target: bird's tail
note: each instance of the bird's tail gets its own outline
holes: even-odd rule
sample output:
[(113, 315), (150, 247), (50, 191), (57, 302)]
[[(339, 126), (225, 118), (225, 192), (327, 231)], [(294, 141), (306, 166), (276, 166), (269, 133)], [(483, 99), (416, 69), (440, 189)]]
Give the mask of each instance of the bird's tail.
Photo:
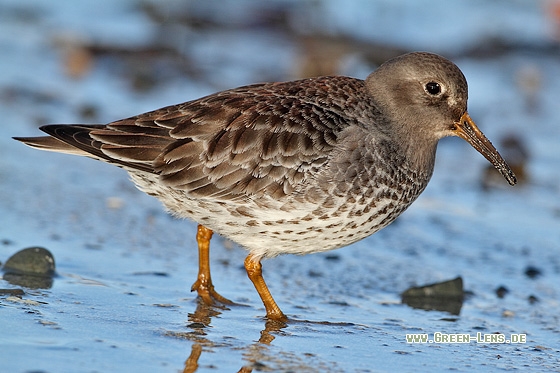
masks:
[(76, 155), (93, 157), (91, 154), (84, 151), (58, 139), (54, 137), (48, 136), (43, 136), (39, 137), (14, 137), (12, 138), (34, 148), (42, 150), (62, 153)]

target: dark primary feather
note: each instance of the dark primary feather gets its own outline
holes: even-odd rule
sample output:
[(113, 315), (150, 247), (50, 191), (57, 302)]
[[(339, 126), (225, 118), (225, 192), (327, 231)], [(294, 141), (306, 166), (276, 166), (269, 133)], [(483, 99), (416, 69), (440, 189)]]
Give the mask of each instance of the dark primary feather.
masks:
[(157, 174), (164, 185), (187, 191), (191, 196), (199, 198), (207, 197), (228, 199), (266, 194), (279, 198), (291, 193), (301, 181), (317, 173), (326, 162), (335, 144), (338, 133), (349, 125), (358, 124), (361, 118), (356, 116), (357, 108), (367, 100), (361, 80), (344, 77), (324, 77), (293, 82), (258, 84), (221, 92), (192, 101), (103, 125), (85, 126), (50, 125), (40, 128), (49, 134), (96, 157), (132, 170), (138, 170)]

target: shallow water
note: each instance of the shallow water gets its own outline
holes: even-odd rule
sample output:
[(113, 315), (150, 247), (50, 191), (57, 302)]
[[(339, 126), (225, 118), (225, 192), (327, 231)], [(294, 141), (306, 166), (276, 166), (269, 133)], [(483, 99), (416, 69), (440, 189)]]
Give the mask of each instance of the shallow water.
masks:
[[(0, 129), (0, 261), (28, 246), (44, 246), (54, 254), (58, 272), (50, 289), (25, 290), (24, 297), (0, 296), (0, 370), (8, 372), (102, 372), (115, 371), (176, 372), (193, 370), (197, 359), (198, 371), (330, 371), (334, 372), (480, 370), (560, 371), (559, 319), (560, 284), (560, 131), (557, 104), (560, 82), (558, 43), (553, 39), (555, 24), (543, 3), (531, 1), (505, 2), (440, 2), (439, 7), (420, 9), (411, 1), (347, 2), (348, 8), (335, 7), (336, 2), (317, 2), (309, 9), (296, 2), (274, 2), (270, 10), (245, 1), (230, 9), (215, 2), (190, 3), (186, 11), (176, 1), (142, 2), (131, 0), (99, 6), (98, 2), (5, 1), (0, 2), (0, 67), (0, 111), (3, 123)], [(189, 289), (196, 276), (195, 223), (171, 219), (155, 200), (135, 190), (122, 170), (89, 159), (32, 151), (9, 137), (38, 135), (37, 126), (45, 123), (106, 122), (238, 85), (265, 80), (287, 80), (301, 75), (305, 61), (323, 61), (301, 45), (313, 31), (320, 46), (345, 45), (329, 54), (338, 72), (363, 78), (375, 66), (363, 49), (379, 42), (400, 49), (428, 49), (453, 57), (466, 75), (470, 85), (469, 114), (502, 152), (501, 138), (516, 136), (531, 154), (525, 162), (526, 180), (512, 189), (499, 177), (486, 191), (481, 187), (487, 176), (485, 160), (460, 139), (445, 139), (440, 144), (435, 174), (425, 193), (397, 222), (373, 236), (341, 250), (302, 257), (286, 256), (264, 262), (264, 275), (276, 300), (291, 320), (287, 325), (264, 322), (264, 309), (243, 268), (244, 251), (216, 235), (212, 242), (213, 280), (219, 292), (239, 304), (226, 309), (201, 307)], [(461, 275), (468, 294), (458, 317), (444, 312), (416, 310), (400, 303), (400, 294), (409, 287), (452, 279)], [(527, 343), (407, 344), (406, 333), (438, 333), (527, 334)], [(445, 20), (438, 31), (425, 32), (431, 16), (441, 21), (442, 14), (461, 14), (461, 23)], [(525, 274), (529, 266), (541, 272), (534, 279)], [(502, 299), (495, 294), (501, 285), (510, 291)], [(398, 25), (400, 33), (386, 33), (389, 24)], [(333, 32), (344, 32), (346, 41), (334, 40)], [(17, 288), (3, 280), (0, 288)], [(506, 46), (489, 48), (498, 39)]]

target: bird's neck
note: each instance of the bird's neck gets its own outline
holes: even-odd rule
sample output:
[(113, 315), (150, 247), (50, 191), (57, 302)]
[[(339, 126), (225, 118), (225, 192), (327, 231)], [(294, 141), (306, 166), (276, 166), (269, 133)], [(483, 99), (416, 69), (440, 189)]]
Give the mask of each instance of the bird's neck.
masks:
[(419, 175), (424, 175), (429, 179), (433, 172), (437, 145), (437, 141), (429, 139), (416, 138), (415, 141), (400, 142), (398, 145), (400, 150), (404, 156), (405, 161), (410, 169), (419, 173)]

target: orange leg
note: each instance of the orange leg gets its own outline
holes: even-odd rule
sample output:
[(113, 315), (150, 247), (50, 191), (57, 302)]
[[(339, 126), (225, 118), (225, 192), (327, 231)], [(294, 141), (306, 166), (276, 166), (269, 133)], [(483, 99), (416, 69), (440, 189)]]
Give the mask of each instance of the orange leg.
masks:
[(273, 320), (286, 321), (287, 319), (274, 300), (266, 284), (262, 275), (262, 266), (260, 260), (255, 260), (252, 255), (248, 255), (244, 263), (248, 276), (254, 285), (265, 307), (268, 319)]
[(210, 242), (213, 232), (213, 231), (199, 224), (196, 237), (198, 245), (199, 257), (199, 273), (196, 282), (191, 286), (191, 291), (197, 291), (199, 297), (201, 297), (206, 304), (210, 305), (218, 302), (224, 304), (231, 304), (233, 303), (215, 291), (211, 280), (209, 256)]

